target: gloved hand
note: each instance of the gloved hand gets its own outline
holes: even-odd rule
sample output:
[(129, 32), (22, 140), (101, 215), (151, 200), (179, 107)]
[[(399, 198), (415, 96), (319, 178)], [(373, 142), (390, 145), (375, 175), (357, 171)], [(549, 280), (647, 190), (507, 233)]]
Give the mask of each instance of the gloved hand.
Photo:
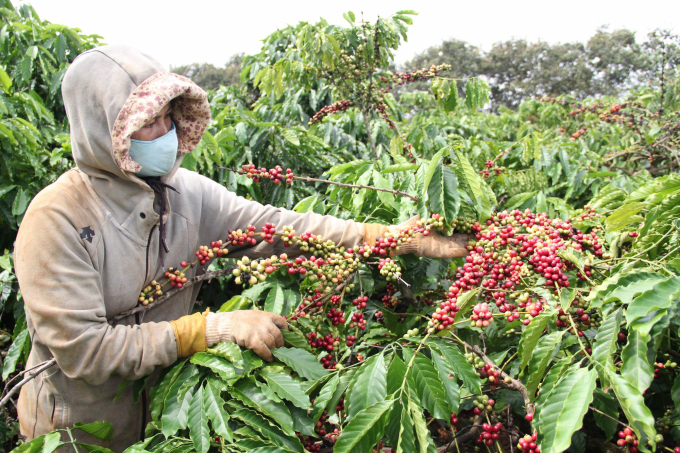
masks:
[(207, 348), (222, 342), (229, 341), (233, 342), (244, 348), (251, 349), (260, 357), (270, 362), (274, 359), (271, 350), (284, 345), (281, 329), (288, 329), (287, 322), (284, 317), (271, 313), (258, 310), (239, 310), (231, 312), (195, 314), (182, 317), (174, 321), (170, 321), (174, 328), (178, 349), (178, 357), (188, 357)]
[[(454, 234), (451, 236), (445, 236), (434, 230), (430, 230), (429, 235), (417, 234), (411, 242), (402, 243), (395, 255), (401, 255), (410, 253), (414, 253), (419, 256), (435, 258), (447, 258), (464, 257), (468, 255), (468, 251), (466, 245), (472, 236), (467, 234)], [(383, 238), (386, 233), (397, 233), (406, 228), (415, 227), (420, 218), (419, 216), (414, 216), (405, 222), (395, 226), (391, 226), (367, 223), (363, 224), (364, 228), (363, 241), (369, 243), (369, 245), (375, 245), (377, 236)]]
[(286, 318), (276, 314), (258, 310), (237, 310), (232, 312), (216, 313), (211, 313), (206, 316), (206, 326), (205, 335), (207, 347), (226, 341), (231, 341), (242, 347), (253, 350), (257, 355), (270, 363), (273, 359), (272, 350), (285, 344), (281, 330), (288, 330)]

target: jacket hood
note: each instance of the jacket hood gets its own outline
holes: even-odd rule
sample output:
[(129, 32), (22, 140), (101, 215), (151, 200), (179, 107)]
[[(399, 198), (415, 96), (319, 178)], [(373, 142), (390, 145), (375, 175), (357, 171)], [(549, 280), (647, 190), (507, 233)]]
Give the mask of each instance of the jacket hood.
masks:
[[(134, 48), (121, 45), (110, 45), (89, 50), (78, 56), (66, 72), (62, 85), (62, 93), (70, 127), (72, 151), (75, 162), (80, 170), (91, 177), (109, 180), (114, 176), (140, 184), (143, 182), (132, 174), (142, 167), (129, 156), (130, 137), (174, 98), (171, 116), (176, 126), (179, 144), (178, 149), (178, 159), (172, 173), (179, 167), (183, 155), (192, 151), (198, 144), (210, 120), (210, 110), (205, 91), (185, 77), (168, 72), (158, 61)], [(171, 179), (171, 173), (163, 179)]]

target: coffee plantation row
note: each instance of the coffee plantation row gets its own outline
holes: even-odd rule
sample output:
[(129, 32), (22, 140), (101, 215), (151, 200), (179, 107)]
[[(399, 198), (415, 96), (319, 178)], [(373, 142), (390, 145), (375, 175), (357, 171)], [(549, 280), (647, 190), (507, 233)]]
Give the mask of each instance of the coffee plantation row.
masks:
[[(215, 280), (202, 288), (200, 300), (214, 311), (257, 308), (287, 316), (290, 328), (272, 364), (231, 343), (222, 343), (162, 371), (156, 383), (147, 378), (121, 386), (119, 393), (134, 392), (136, 404), (150, 387), (151, 420), (144, 439), (128, 452), (402, 452), (487, 451), (535, 453), (680, 450), (680, 340), (677, 302), (680, 297), (679, 217), (680, 211), (680, 80), (673, 71), (666, 72), (662, 91), (654, 86), (631, 93), (627, 99), (574, 100), (567, 94), (526, 99), (516, 111), (483, 112), (490, 89), (482, 79), (455, 80), (439, 77), (445, 66), (410, 72), (390, 72), (394, 52), (405, 37), (414, 12), (402, 11), (372, 23), (360, 22), (349, 12), (343, 28), (323, 21), (284, 28), (267, 37), (260, 53), (244, 59), (241, 85), (210, 92), (213, 120), (199, 147), (184, 159), (183, 166), (201, 172), (247, 198), (302, 212), (312, 211), (360, 221), (398, 225), (417, 215), (421, 218), (389, 233), (374, 245), (359, 244), (347, 249), (311, 232), (292, 230), (288, 225), (243, 226), (203, 246), (140, 293), (139, 311), (165, 304), (172, 294), (201, 282), (183, 276), (188, 267), (204, 267)], [(65, 122), (57, 94), (64, 67), (83, 49), (97, 44), (97, 38), (44, 22), (26, 4), (16, 11), (9, 3), (0, 46), (25, 52), (3, 62), (0, 133), (3, 153), (20, 162), (36, 162), (30, 186), (22, 186), (27, 170), (0, 187), (5, 205), (3, 235), (12, 235), (32, 194), (72, 164)], [(3, 381), (18, 375), (30, 349), (20, 292), (14, 279), (11, 253), (2, 256), (3, 340), (10, 345), (3, 363)], [(393, 254), (419, 234), (470, 234), (467, 258), (443, 260)], [(106, 442), (116, 435), (105, 421), (58, 431), (18, 445), (14, 452), (49, 453), (72, 441), (71, 430), (83, 430)], [(264, 242), (284, 241), (289, 253), (229, 259), (230, 247)], [(4, 442), (17, 433), (11, 405), (5, 408)], [(428, 91), (403, 91), (415, 81), (430, 83)], [(78, 444), (78, 450), (108, 452), (107, 448)]]

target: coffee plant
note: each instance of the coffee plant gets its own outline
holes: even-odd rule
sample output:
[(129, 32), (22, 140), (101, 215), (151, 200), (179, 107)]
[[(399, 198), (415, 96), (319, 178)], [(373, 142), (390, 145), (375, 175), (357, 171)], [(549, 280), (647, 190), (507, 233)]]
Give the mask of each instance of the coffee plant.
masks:
[[(406, 72), (393, 70), (393, 54), (406, 34), (414, 12), (403, 11), (369, 24), (348, 12), (346, 28), (322, 21), (283, 28), (266, 38), (261, 53), (244, 58), (241, 85), (209, 93), (214, 120), (199, 147), (184, 159), (183, 166), (204, 173), (243, 196), (301, 212), (312, 212), (395, 226), (374, 242), (342, 247), (316, 233), (268, 223), (247, 225), (214, 238), (140, 290), (136, 313), (158, 307), (180, 291), (212, 278), (214, 282), (202, 288), (200, 300), (215, 312), (257, 308), (288, 317), (285, 346), (274, 350), (271, 364), (229, 342), (220, 344), (164, 369), (156, 383), (147, 378), (121, 386), (120, 392), (133, 392), (135, 401), (150, 386), (150, 420), (145, 437), (128, 452), (400, 452), (491, 451), (533, 453), (679, 450), (680, 446), (680, 345), (677, 303), (680, 298), (680, 178), (677, 173), (680, 108), (677, 79), (667, 74), (661, 89), (640, 90), (626, 99), (577, 100), (570, 96), (529, 98), (515, 111), (483, 112), (490, 88), (480, 78), (457, 80), (444, 77), (446, 65)], [(88, 451), (104, 451), (115, 434), (105, 421), (50, 433), (19, 445), (15, 452), (52, 452), (65, 441)], [(400, 248), (425, 236), (468, 234), (466, 258), (436, 259), (397, 254)], [(10, 346), (4, 362), (3, 380), (14, 377), (31, 345), (24, 322), (1, 337)], [(9, 252), (1, 258), (1, 301), (20, 315), (21, 305)], [(263, 241), (284, 245), (286, 253), (260, 257), (246, 251)], [(77, 444), (71, 430), (82, 430), (100, 439), (103, 446)], [(429, 91), (400, 92), (402, 85), (429, 83)], [(186, 278), (188, 268), (200, 268), (199, 277)]]

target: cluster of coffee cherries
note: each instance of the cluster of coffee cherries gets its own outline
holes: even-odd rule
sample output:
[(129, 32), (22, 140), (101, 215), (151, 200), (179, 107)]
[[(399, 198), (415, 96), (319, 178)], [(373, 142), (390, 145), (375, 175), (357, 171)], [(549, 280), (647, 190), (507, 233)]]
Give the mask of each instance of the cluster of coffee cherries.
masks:
[(188, 280), (185, 275), (184, 269), (185, 270), (189, 266), (187, 262), (183, 261), (179, 264), (184, 270), (181, 270), (170, 267), (163, 275), (168, 278), (170, 282), (171, 286), (181, 289), (185, 283), (186, 284)]
[(161, 296), (163, 293), (161, 286), (157, 281), (153, 280), (150, 285), (144, 288), (140, 294), (138, 301), (143, 305), (147, 305), (154, 302), (154, 296)]
[(498, 439), (500, 431), (503, 429), (503, 425), (501, 422), (497, 422), (497, 423), (493, 425), (488, 423), (483, 423), (482, 427), (482, 431), (476, 441), (479, 444), (483, 443), (488, 446), (493, 445), (494, 441)]
[[(467, 246), (470, 252), (463, 265), (457, 269), (454, 281), (449, 290), (447, 300), (440, 303), (430, 324), (431, 331), (451, 328), (455, 314), (458, 310), (457, 301), (464, 293), (477, 287), (483, 287), (482, 298), (495, 303), (500, 312), (506, 314), (508, 320), (519, 319), (519, 309), (526, 310), (525, 325), (543, 311), (543, 301), (530, 301), (528, 293), (518, 290), (523, 280), (531, 284), (538, 283), (539, 277), (544, 277), (546, 286), (556, 288), (571, 286), (566, 272), (576, 269), (575, 265), (559, 256), (560, 251), (572, 249), (582, 252), (589, 252), (596, 257), (603, 256), (602, 246), (596, 230), (587, 235), (574, 228), (570, 222), (557, 219), (549, 219), (546, 214), (528, 211), (513, 210), (499, 213), (491, 217), (483, 227), (478, 221), (471, 228), (475, 235), (476, 241)], [(511, 300), (519, 298), (517, 305), (507, 300)]]
[(595, 220), (603, 217), (603, 215), (599, 213), (596, 209), (589, 205), (583, 207), (583, 212), (578, 215), (576, 219), (578, 221)]
[(485, 162), (486, 169), (479, 171), (479, 174), (486, 178), (490, 178), (490, 172), (495, 172), (495, 175), (498, 176), (507, 168), (505, 167), (497, 165), (497, 159), (495, 160), (489, 160)]
[(352, 301), (352, 305), (354, 305), (358, 309), (362, 309), (366, 308), (368, 300), (368, 296), (360, 296)]
[(347, 100), (340, 100), (328, 105), (323, 107), (310, 119), (308, 124), (311, 125), (319, 123), (327, 116), (331, 114), (345, 111), (353, 105), (351, 101)]
[(489, 305), (486, 303), (479, 303), (474, 307), (470, 318), (472, 322), (472, 326), (483, 327), (488, 327), (491, 321), (493, 321), (493, 314), (489, 309)]
[(268, 275), (273, 273), (280, 264), (284, 264), (287, 258), (286, 254), (282, 254), (278, 257), (274, 254), (270, 258), (251, 261), (247, 256), (237, 261), (237, 269), (231, 271), (235, 278), (234, 282), (238, 285), (245, 283), (252, 285), (265, 281)]
[(572, 108), (573, 106), (575, 108), (568, 113), (572, 116), (576, 116), (587, 111), (593, 113), (597, 112), (600, 108), (601, 107), (599, 103), (595, 103), (589, 106), (588, 106), (576, 104), (572, 104)]
[(451, 414), (450, 421), (450, 422), (455, 433), (456, 430), (457, 432), (457, 427), (455, 426), (459, 423), (459, 419), (457, 417), (455, 412)]
[(204, 265), (208, 263), (208, 261), (216, 256), (221, 257), (229, 252), (227, 249), (222, 247), (222, 240), (215, 242), (211, 242), (210, 246), (199, 246), (199, 250), (195, 252), (197, 258), (200, 265)]
[(555, 103), (562, 105), (566, 104), (566, 101), (555, 98), (549, 96), (545, 96), (543, 97), (537, 96), (535, 99), (538, 101), (543, 102), (556, 104)]
[(481, 379), (488, 379), (492, 389), (493, 390), (499, 381), (500, 375), (500, 371), (497, 371), (492, 365), (488, 364), (484, 364), (483, 367), (476, 370), (477, 373)]
[(360, 312), (357, 312), (353, 314), (351, 318), (351, 322), (349, 326), (351, 328), (358, 328), (361, 330), (365, 330), (367, 325), (367, 323), (364, 317), (364, 314)]
[(519, 440), (517, 447), (522, 453), (541, 453), (540, 447), (536, 443), (537, 438), (537, 434), (535, 433), (532, 435), (526, 435)]
[(438, 76), (441, 72), (450, 70), (451, 66), (448, 64), (443, 64), (439, 65), (433, 65), (428, 68), (425, 68), (409, 72), (398, 72), (391, 76), (391, 79), (383, 76), (382, 81), (399, 86), (409, 83), (430, 79)]
[(333, 326), (337, 326), (340, 324), (344, 324), (346, 320), (342, 311), (334, 307), (331, 307), (327, 314), (328, 317)]
[(472, 412), (476, 415), (481, 415), (484, 411), (489, 412), (493, 411), (493, 407), (495, 404), (495, 400), (491, 399), (488, 395), (484, 394), (475, 398), (473, 402), (474, 407)]
[(378, 267), (381, 275), (385, 277), (386, 281), (390, 282), (393, 281), (397, 281), (402, 275), (400, 266), (396, 264), (396, 262), (392, 259), (389, 258), (385, 259), (380, 259)]
[(654, 366), (655, 366), (654, 373), (654, 378), (657, 378), (661, 376), (661, 371), (664, 369), (671, 369), (677, 367), (677, 363), (675, 362), (671, 362), (669, 359), (667, 362), (663, 363), (655, 363)]
[(384, 306), (388, 308), (392, 308), (396, 307), (399, 302), (398, 298), (394, 297), (396, 290), (392, 283), (388, 283), (385, 288), (386, 294), (382, 296), (381, 302), (382, 300)]
[(587, 130), (587, 129), (584, 125), (583, 127), (572, 134), (569, 140), (571, 141), (575, 141), (576, 140), (585, 134), (586, 134)]
[(296, 432), (297, 437), (300, 439), (305, 449), (306, 450), (313, 453), (320, 453), (322, 446), (322, 442), (317, 441), (317, 439), (313, 437), (309, 436), (304, 439), (302, 433)]
[(246, 244), (253, 246), (257, 244), (256, 235), (256, 227), (249, 225), (245, 231), (241, 229), (233, 230), (228, 231), (228, 236), (227, 240), (231, 245), (236, 246), (242, 246)]
[(629, 453), (638, 453), (638, 448), (639, 442), (635, 434), (631, 428), (627, 427), (618, 432), (619, 439), (617, 441), (617, 445), (621, 447), (628, 446)]
[(242, 166), (238, 173), (240, 174), (244, 174), (249, 178), (253, 180), (253, 182), (258, 183), (262, 178), (272, 180), (275, 184), (279, 184), (285, 181), (287, 183), (292, 184), (294, 177), (293, 171), (289, 168), (284, 171), (279, 165), (272, 169), (267, 170), (265, 167), (258, 168), (253, 164), (247, 164)]

